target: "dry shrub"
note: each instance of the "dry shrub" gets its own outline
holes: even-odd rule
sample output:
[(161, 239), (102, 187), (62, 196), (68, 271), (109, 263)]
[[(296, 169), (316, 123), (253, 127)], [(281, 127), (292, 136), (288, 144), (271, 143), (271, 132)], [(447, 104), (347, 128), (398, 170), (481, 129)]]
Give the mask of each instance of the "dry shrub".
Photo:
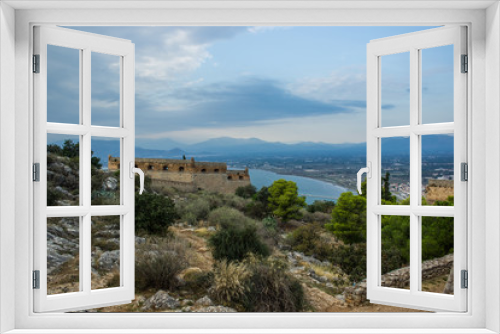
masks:
[(303, 288), (299, 281), (287, 272), (287, 264), (276, 259), (265, 259), (250, 257), (245, 262), (248, 266), (251, 272), (250, 283), (250, 290), (245, 299), (245, 307), (246, 311), (255, 312), (297, 312), (302, 311), (305, 307), (305, 298)]
[(247, 279), (250, 275), (250, 272), (245, 264), (239, 264), (235, 262), (228, 262), (225, 260), (216, 263), (214, 270), (214, 279), (213, 284), (210, 290), (210, 293), (213, 298), (219, 302), (231, 305), (240, 303), (244, 299), (245, 295), (249, 290)]
[(189, 266), (186, 243), (179, 239), (173, 238), (151, 238), (144, 244), (138, 245), (136, 253), (136, 263), (135, 270), (136, 286), (138, 290), (145, 290), (150, 288), (172, 290), (176, 289), (181, 284), (176, 277), (180, 272)]
[(187, 200), (177, 203), (176, 206), (177, 211), (181, 219), (193, 225), (199, 220), (206, 219), (210, 211), (210, 206), (208, 200), (200, 196), (194, 194), (190, 194)]

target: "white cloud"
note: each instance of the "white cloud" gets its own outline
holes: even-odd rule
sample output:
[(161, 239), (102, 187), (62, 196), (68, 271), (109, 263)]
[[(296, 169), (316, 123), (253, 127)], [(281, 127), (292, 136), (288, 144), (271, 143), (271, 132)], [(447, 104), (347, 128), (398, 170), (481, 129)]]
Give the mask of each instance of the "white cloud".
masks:
[(350, 67), (337, 70), (324, 77), (313, 77), (303, 78), (292, 83), (287, 86), (288, 90), (293, 94), (304, 98), (316, 100), (327, 103), (334, 100), (366, 100), (366, 79), (365, 68), (356, 68)]
[(213, 56), (207, 50), (210, 44), (206, 43), (198, 44), (190, 39), (190, 34), (186, 31), (180, 30), (174, 33), (165, 35), (163, 42), (156, 50), (148, 50), (139, 56), (136, 62), (137, 74), (138, 77), (145, 77), (149, 79), (155, 78), (156, 79), (173, 81), (185, 74), (194, 71)]
[(119, 107), (119, 101), (117, 100), (105, 100), (92, 98), (92, 107), (99, 108), (108, 108)]
[(289, 29), (292, 27), (288, 26), (253, 26), (248, 28), (248, 31), (252, 33), (262, 33), (271, 31), (276, 30), (282, 30)]
[(208, 139), (222, 137), (245, 138), (258, 138), (267, 141), (273, 142), (294, 143), (311, 141), (314, 142), (337, 143), (360, 143), (366, 141), (366, 117), (365, 113), (348, 113), (311, 117), (291, 118), (272, 121), (261, 122), (250, 126), (211, 128), (202, 127), (179, 131), (171, 131), (167, 132), (143, 135), (138, 135), (137, 138), (150, 139), (154, 139), (169, 138), (183, 143), (190, 144), (203, 141)]

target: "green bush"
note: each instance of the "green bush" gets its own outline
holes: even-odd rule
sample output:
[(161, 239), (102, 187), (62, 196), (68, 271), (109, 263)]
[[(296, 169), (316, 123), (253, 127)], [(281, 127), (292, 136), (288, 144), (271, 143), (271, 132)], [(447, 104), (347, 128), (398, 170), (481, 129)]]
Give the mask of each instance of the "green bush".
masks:
[(194, 200), (189, 202), (186, 207), (185, 209), (187, 213), (191, 213), (195, 215), (196, 216), (198, 220), (205, 219), (207, 218), (210, 211), (210, 207), (208, 202), (206, 199), (202, 198), (197, 198)]
[(321, 260), (327, 259), (331, 254), (332, 250), (332, 246), (326, 243), (321, 236), (323, 229), (317, 224), (308, 224), (299, 227), (289, 234), (286, 239), (288, 244), (295, 250), (303, 253), (309, 256), (313, 256)]
[(333, 248), (332, 254), (330, 260), (331, 263), (340, 267), (345, 274), (349, 275), (350, 282), (358, 282), (366, 277), (366, 244), (362, 243), (355, 245), (352, 244), (348, 245), (339, 245)]
[(247, 218), (239, 221), (235, 221), (231, 219), (227, 219), (220, 215), (219, 222), (220, 225), (216, 232), (209, 238), (209, 244), (212, 249), (212, 254), (215, 259), (220, 260), (225, 259), (228, 261), (241, 261), (248, 255), (251, 253), (266, 256), (270, 254), (269, 248), (263, 242), (257, 233), (257, 227), (254, 222)]
[(271, 217), (267, 217), (261, 220), (263, 225), (266, 229), (275, 231), (277, 228), (277, 223), (276, 219), (275, 219)]
[(382, 274), (384, 274), (397, 269), (404, 267), (405, 263), (402, 256), (401, 251), (397, 246), (387, 246), (382, 248)]
[(227, 207), (221, 207), (214, 210), (209, 214), (208, 219), (209, 224), (212, 226), (221, 225), (219, 226), (225, 227), (230, 225), (235, 224), (239, 225), (249, 223), (250, 219), (246, 217), (239, 211), (233, 208)]
[(254, 186), (250, 184), (250, 185), (239, 187), (236, 189), (235, 193), (236, 195), (246, 199), (251, 198), (255, 195), (257, 191), (256, 190), (255, 186)]
[(280, 179), (273, 182), (273, 183), (269, 189), (268, 205), (274, 215), (281, 218), (285, 222), (286, 222), (292, 219), (299, 219), (303, 217), (300, 209), (306, 206), (305, 197), (298, 196), (298, 188), (295, 182), (282, 179)]
[(224, 194), (222, 200), (223, 200), (223, 204), (224, 206), (228, 206), (239, 210), (244, 210), (248, 202), (248, 200), (232, 194)]
[(204, 271), (206, 272), (197, 273), (184, 278), (185, 282), (184, 288), (186, 291), (190, 291), (190, 293), (202, 295), (206, 293), (211, 287), (214, 281), (214, 275), (212, 271)]
[(315, 200), (313, 203), (307, 206), (307, 211), (311, 213), (319, 212), (326, 213), (331, 213), (335, 206), (335, 202), (333, 201), (319, 200)]
[[(401, 265), (408, 264), (410, 260), (410, 216), (382, 216), (382, 229), (381, 233), (382, 245), (382, 250), (388, 252), (388, 254), (394, 254), (395, 250), (393, 248), (397, 249), (401, 260), (399, 261)], [(396, 261), (393, 258), (390, 265), (388, 262), (387, 266), (394, 269)]]
[(250, 201), (246, 206), (244, 210), (245, 214), (250, 217), (256, 219), (262, 219), (269, 216), (271, 214), (271, 210), (268, 208), (267, 204), (263, 204), (262, 202), (256, 201)]
[(332, 222), (325, 225), (326, 229), (330, 231), (339, 239), (347, 244), (362, 243), (366, 243), (366, 197), (355, 195), (349, 192), (344, 192), (339, 198), (337, 204), (332, 212)]
[(144, 193), (140, 195), (136, 192), (135, 199), (135, 228), (136, 232), (145, 232), (149, 234), (165, 234), (169, 226), (171, 226), (178, 217), (175, 208), (174, 202), (167, 197), (150, 193)]

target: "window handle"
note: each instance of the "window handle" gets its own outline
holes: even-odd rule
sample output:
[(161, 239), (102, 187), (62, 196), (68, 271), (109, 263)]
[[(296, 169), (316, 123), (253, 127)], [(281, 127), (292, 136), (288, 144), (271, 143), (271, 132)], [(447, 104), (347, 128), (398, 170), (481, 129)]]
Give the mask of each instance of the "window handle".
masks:
[(144, 173), (140, 168), (136, 168), (134, 164), (134, 162), (130, 162), (129, 168), (130, 172), (130, 178), (134, 179), (135, 178), (135, 174), (139, 174), (140, 180), (140, 188), (139, 192), (140, 196), (143, 192), (144, 190)]
[(367, 178), (371, 178), (371, 162), (367, 162), (367, 167), (363, 168), (360, 169), (357, 174), (357, 189), (360, 195), (361, 193), (362, 195), (361, 184), (362, 183), (361, 180), (362, 174), (365, 173), (367, 174)]

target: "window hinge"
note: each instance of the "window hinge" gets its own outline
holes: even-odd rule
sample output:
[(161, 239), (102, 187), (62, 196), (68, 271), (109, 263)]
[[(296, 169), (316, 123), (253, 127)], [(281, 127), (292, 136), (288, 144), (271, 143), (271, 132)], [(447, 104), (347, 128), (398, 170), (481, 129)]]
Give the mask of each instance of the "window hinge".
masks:
[(40, 271), (38, 270), (34, 270), (32, 279), (33, 281), (32, 285), (33, 289), (40, 289)]
[(461, 288), (463, 289), (467, 289), (468, 287), (468, 271), (466, 270), (461, 270)]
[(33, 181), (38, 182), (40, 181), (40, 164), (38, 163), (34, 163), (33, 166), (33, 171), (32, 169), (33, 177)]
[(40, 55), (36, 54), (34, 54), (33, 57), (33, 73), (40, 73)]
[(468, 164), (466, 163), (461, 163), (461, 181), (468, 181)]
[(461, 57), (461, 73), (468, 73), (468, 55), (462, 54)]

